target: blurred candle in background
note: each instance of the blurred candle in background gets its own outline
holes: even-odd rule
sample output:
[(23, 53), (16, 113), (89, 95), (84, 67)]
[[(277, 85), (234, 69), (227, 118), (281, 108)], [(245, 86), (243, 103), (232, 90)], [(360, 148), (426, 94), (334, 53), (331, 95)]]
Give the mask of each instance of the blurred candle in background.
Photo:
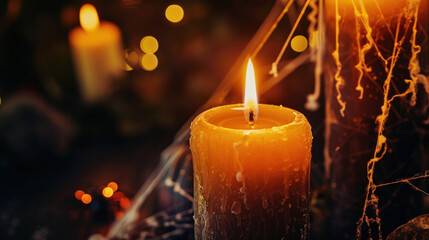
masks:
[(307, 239), (309, 226), (309, 185), (312, 137), (311, 128), (304, 115), (294, 110), (280, 106), (262, 104), (258, 104), (253, 68), (249, 59), (246, 85), (245, 104), (226, 105), (210, 109), (202, 113), (192, 122), (190, 144), (193, 159), (194, 173), (194, 184), (195, 236), (197, 240), (210, 239)]
[(93, 103), (107, 98), (114, 90), (118, 79), (122, 76), (123, 72), (124, 63), (121, 33), (119, 29), (115, 24), (108, 22), (100, 22), (95, 7), (89, 4), (84, 4), (80, 10), (80, 21), (81, 27), (77, 27), (72, 30), (69, 35), (69, 40), (77, 77), (78, 77), (82, 96), (84, 101), (88, 103)]

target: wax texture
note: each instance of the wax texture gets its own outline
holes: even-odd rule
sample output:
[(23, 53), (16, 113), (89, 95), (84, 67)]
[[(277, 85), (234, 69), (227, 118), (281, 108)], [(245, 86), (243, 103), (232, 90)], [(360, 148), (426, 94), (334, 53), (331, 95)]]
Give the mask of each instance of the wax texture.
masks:
[(219, 115), (235, 118), (230, 110), (244, 107), (240, 105), (228, 105), (211, 109), (199, 115), (192, 123), (190, 143), (192, 153), (194, 170), (194, 185), (195, 235), (196, 239), (307, 239), (309, 226), (309, 189), (312, 135), (310, 126), (305, 116), (294, 110), (278, 106), (260, 104), (259, 119), (269, 119), (276, 118), (272, 126), (252, 130), (247, 129), (246, 121), (241, 128), (239, 123), (232, 128), (219, 126), (215, 118)]

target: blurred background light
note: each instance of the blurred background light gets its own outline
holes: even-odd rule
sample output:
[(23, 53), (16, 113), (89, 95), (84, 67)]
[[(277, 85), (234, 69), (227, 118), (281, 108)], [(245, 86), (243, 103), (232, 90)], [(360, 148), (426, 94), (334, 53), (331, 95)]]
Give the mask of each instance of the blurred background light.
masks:
[(176, 4), (171, 4), (173, 5), (168, 6), (165, 12), (165, 15), (168, 21), (175, 23), (179, 22), (183, 19), (184, 15), (184, 11), (182, 7)]
[(296, 52), (302, 52), (306, 50), (308, 45), (308, 43), (307, 38), (301, 35), (294, 36), (291, 42), (291, 48)]
[(83, 196), (82, 194), (81, 201), (85, 204), (89, 204), (90, 202), (91, 204), (92, 198), (90, 194), (84, 194)]
[(114, 193), (113, 189), (109, 187), (105, 187), (104, 189), (103, 187), (102, 193), (105, 198), (109, 198), (112, 197), (113, 193)]
[(158, 42), (156, 38), (152, 36), (146, 36), (142, 38), (140, 42), (140, 46), (141, 50), (145, 53), (154, 53), (158, 50), (159, 44), (158, 46)]
[(144, 54), (141, 59), (141, 66), (143, 69), (147, 71), (151, 71), (155, 69), (158, 65), (158, 60), (156, 56), (157, 55), (151, 54)]
[(75, 193), (75, 198), (79, 200), (81, 200), (82, 197), (85, 193), (81, 190), (77, 190)]
[(118, 184), (115, 182), (112, 182), (108, 183), (107, 187), (109, 187), (114, 191), (112, 192), (116, 192), (118, 189)]

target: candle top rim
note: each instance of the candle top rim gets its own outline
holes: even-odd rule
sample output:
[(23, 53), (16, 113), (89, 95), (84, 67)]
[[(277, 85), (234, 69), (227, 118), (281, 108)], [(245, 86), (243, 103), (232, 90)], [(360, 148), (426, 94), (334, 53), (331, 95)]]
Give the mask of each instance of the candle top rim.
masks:
[[(247, 122), (246, 122), (244, 114), (244, 104), (231, 104), (214, 107), (199, 114), (192, 123), (192, 125), (199, 122), (217, 130), (224, 131), (242, 133), (243, 131), (255, 133), (265, 133), (268, 131), (276, 131), (298, 125), (304, 124), (308, 122), (304, 115), (296, 110), (277, 105), (265, 104), (259, 104), (260, 110), (260, 115), (254, 129), (247, 127)], [(240, 124), (245, 127), (234, 127), (226, 126), (220, 122), (215, 118), (223, 115), (222, 114), (231, 118), (232, 122), (237, 118), (241, 118), (246, 124)], [(268, 125), (268, 127), (258, 127), (258, 121), (260, 124), (261, 120), (266, 122), (262, 125)], [(233, 117), (230, 117), (232, 112), (235, 112)], [(270, 119), (274, 117), (274, 120)]]

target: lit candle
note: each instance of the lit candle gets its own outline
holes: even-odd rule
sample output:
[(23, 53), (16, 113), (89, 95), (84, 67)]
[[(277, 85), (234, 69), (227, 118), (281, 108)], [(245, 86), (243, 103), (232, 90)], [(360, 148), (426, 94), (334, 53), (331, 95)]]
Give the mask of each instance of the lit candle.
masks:
[(257, 100), (253, 69), (249, 60), (246, 82), (245, 104), (226, 105), (210, 109), (197, 116), (192, 123), (190, 143), (194, 168), (194, 184), (195, 236), (197, 240), (202, 239), (307, 239), (309, 224), (309, 185), (312, 137), (310, 125), (304, 115), (294, 110), (280, 106), (258, 104)]
[(82, 27), (77, 27), (72, 30), (69, 35), (69, 39), (77, 76), (79, 79), (82, 97), (87, 102), (95, 102), (103, 99), (112, 93), (115, 84), (115, 80), (119, 79), (123, 73), (124, 61), (120, 29), (112, 23), (106, 22), (100, 22), (95, 7), (89, 4), (84, 4), (80, 10), (80, 23)]

